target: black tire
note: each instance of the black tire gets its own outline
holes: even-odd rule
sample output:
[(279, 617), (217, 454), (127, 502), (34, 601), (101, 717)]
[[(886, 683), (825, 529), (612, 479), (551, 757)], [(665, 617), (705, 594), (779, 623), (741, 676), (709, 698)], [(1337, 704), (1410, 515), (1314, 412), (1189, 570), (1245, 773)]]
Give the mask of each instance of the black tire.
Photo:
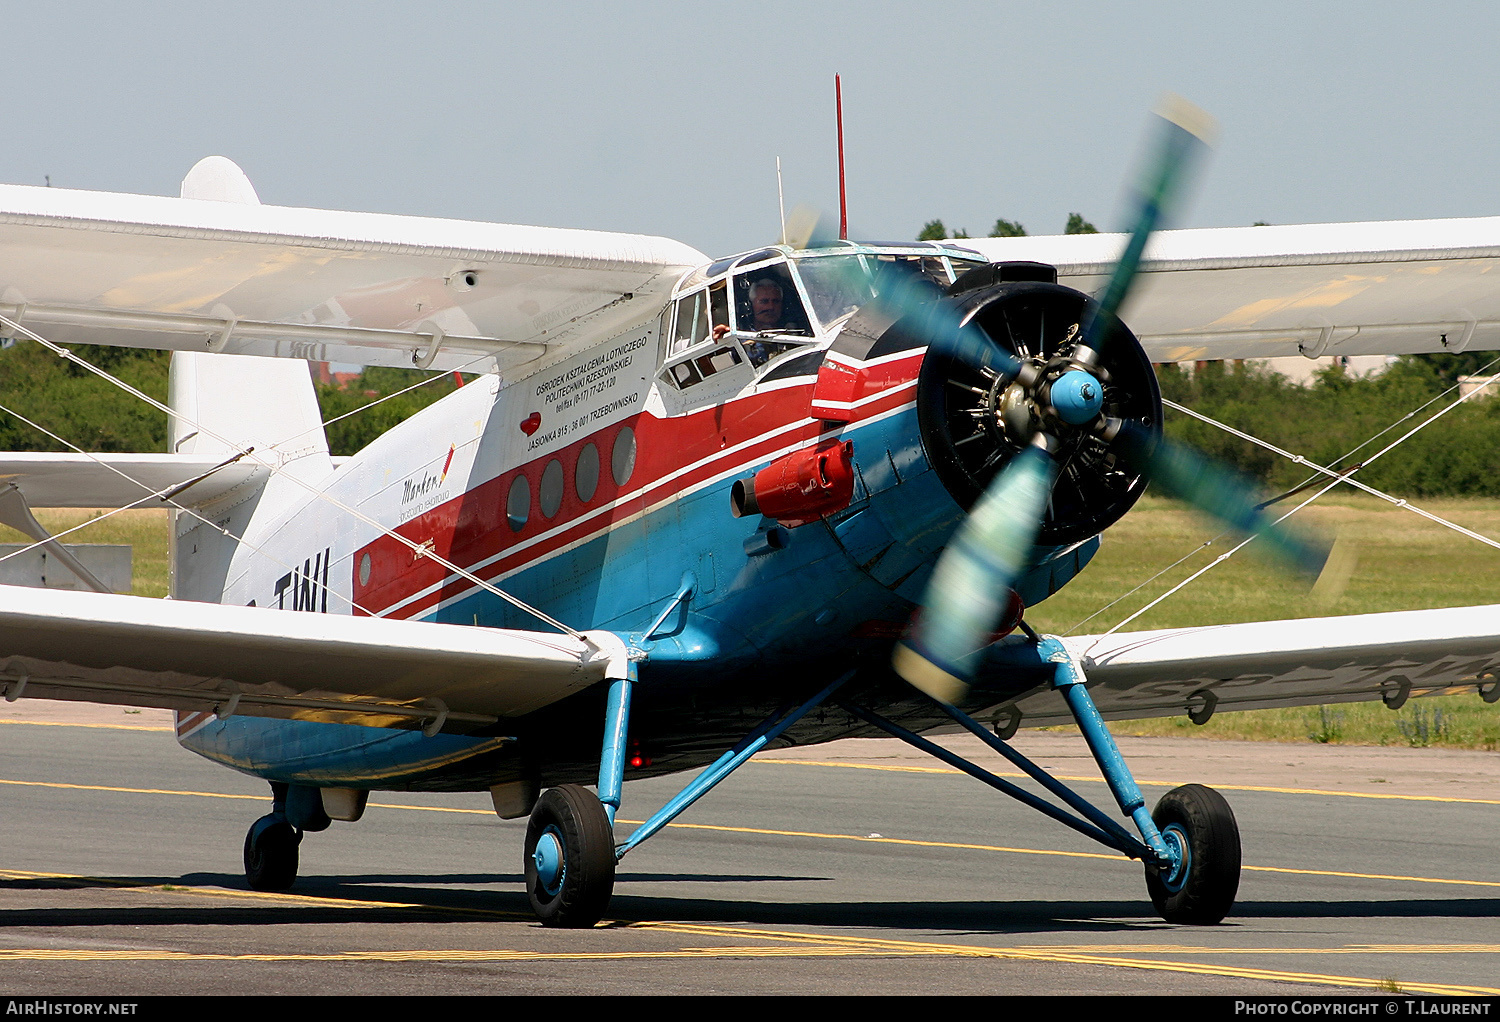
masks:
[(282, 817), (273, 814), (256, 821), (247, 833), (244, 848), (245, 878), (252, 889), (264, 891), (281, 891), (291, 887), (297, 876), (301, 835)]
[(1164, 920), (1179, 924), (1212, 925), (1224, 920), (1234, 905), (1241, 868), (1241, 847), (1238, 826), (1229, 804), (1217, 791), (1201, 785), (1193, 784), (1177, 788), (1164, 795), (1153, 811), (1153, 820), (1164, 833), (1170, 828), (1185, 839), (1187, 861), (1175, 876), (1166, 876), (1150, 865), (1146, 869), (1147, 886), (1153, 905)]
[[(612, 827), (598, 798), (586, 788), (569, 784), (547, 790), (538, 800), (530, 816), (525, 843), (524, 868), (530, 903), (539, 920), (546, 926), (581, 928), (592, 927), (603, 916), (612, 895), (616, 862)], [(544, 883), (536, 861), (537, 844), (549, 833), (562, 849), (562, 873), (550, 884)]]

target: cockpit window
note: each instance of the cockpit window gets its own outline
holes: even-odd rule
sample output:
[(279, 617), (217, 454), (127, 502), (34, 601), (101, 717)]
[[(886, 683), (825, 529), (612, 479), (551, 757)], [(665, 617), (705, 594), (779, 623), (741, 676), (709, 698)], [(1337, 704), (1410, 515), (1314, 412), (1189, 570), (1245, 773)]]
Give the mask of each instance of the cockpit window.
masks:
[(751, 364), (758, 368), (814, 334), (795, 283), (785, 262), (779, 262), (732, 276), (735, 308), (735, 326)]
[(951, 264), (955, 280), (959, 276), (968, 271), (988, 264), (983, 259), (969, 259), (954, 257), (950, 257), (949, 260)]
[(699, 290), (678, 300), (676, 314), (676, 326), (669, 355), (674, 355), (685, 350), (706, 339), (709, 331), (707, 314), (706, 291)]
[(868, 275), (859, 256), (855, 254), (798, 260), (797, 266), (817, 319), (826, 326), (868, 302), (874, 295)]
[(909, 282), (912, 277), (921, 276), (945, 289), (952, 281), (948, 268), (942, 258), (933, 256), (879, 254), (871, 258), (878, 288), (883, 279), (888, 284)]

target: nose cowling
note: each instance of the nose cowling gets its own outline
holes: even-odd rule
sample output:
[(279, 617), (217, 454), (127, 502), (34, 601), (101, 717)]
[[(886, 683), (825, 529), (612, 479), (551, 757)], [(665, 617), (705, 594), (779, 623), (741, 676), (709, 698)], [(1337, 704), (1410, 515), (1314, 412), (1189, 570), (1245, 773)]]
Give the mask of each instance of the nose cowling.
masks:
[[(1044, 546), (1073, 544), (1101, 533), (1129, 510), (1149, 482), (1142, 468), (1125, 463), (1093, 427), (1102, 417), (1138, 422), (1159, 433), (1161, 417), (1160, 393), (1149, 359), (1133, 334), (1118, 319), (1109, 326), (1109, 343), (1101, 357), (1080, 345), (1080, 327), (1093, 302), (1087, 295), (1049, 280), (1031, 263), (1012, 271), (1030, 279), (1008, 279), (1005, 265), (987, 267), (960, 278), (941, 301), (950, 303), (962, 323), (976, 326), (1020, 365), (1019, 372), (1005, 372), (968, 345), (944, 344), (934, 337), (919, 372), (917, 407), (921, 440), (928, 460), (955, 501), (968, 510), (995, 477), (1025, 447), (1038, 427), (1057, 439), (1060, 446), (1054, 457), (1060, 469), (1036, 543)], [(892, 330), (922, 330), (921, 314), (911, 314), (890, 326)]]

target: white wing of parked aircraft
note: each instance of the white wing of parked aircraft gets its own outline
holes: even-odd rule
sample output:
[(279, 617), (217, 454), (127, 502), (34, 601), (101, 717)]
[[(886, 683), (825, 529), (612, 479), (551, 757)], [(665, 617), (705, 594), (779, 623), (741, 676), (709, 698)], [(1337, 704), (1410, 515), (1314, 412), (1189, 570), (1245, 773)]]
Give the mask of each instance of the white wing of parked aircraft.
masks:
[[(532, 711), (603, 680), (620, 661), (621, 642), (610, 633), (586, 633), (589, 643), (558, 634), (361, 617), (295, 614), (258, 609), (85, 593), (0, 587), (0, 682), (7, 698), (35, 697), (385, 726), (437, 726), (458, 733)], [(1083, 662), (1095, 701), (1105, 718), (1120, 719), (1362, 700), (1381, 694), (1393, 701), (1459, 687), (1494, 693), (1500, 668), (1500, 610), (1500, 605), (1147, 631), (1069, 638), (1065, 643)], [(1068, 723), (1073, 718), (1057, 692), (1043, 689), (1012, 702), (1029, 727)]]
[(0, 586), (0, 682), (9, 701), (21, 696), (172, 708), (176, 710), (329, 721), (377, 726), (426, 727), (460, 733), (534, 710), (601, 681), (620, 660), (621, 641), (611, 633), (585, 633), (586, 641), (559, 634), (327, 614), (300, 614), (255, 608), (88, 593)]
[[(1154, 361), (1431, 352), (1500, 349), (1500, 217), (1163, 231), (1152, 236), (1124, 317)], [(1090, 294), (1098, 291), (1125, 242), (1124, 234), (978, 239), (960, 242), (992, 260), (1030, 260), (1056, 265), (1060, 282)]]
[[(554, 362), (585, 336), (596, 340), (654, 313), (685, 270), (708, 259), (687, 245), (658, 237), (261, 205), (237, 168), (211, 157), (183, 183), (188, 195), (206, 174), (239, 178), (239, 202), (0, 185), (0, 312), (58, 343), (95, 343), (479, 372), (503, 371), (525, 364)], [(220, 180), (212, 195), (227, 191)]]
[[(1458, 685), (1469, 691), (1480, 685), (1487, 696), (1495, 695), (1500, 664), (1500, 605), (1144, 631), (1065, 639), (1070, 650), (1082, 658), (1098, 709), (1106, 718), (1123, 719), (1181, 714), (1189, 710), (1234, 710), (1366, 700), (1378, 692), (1396, 705), (1409, 696), (1433, 694)], [(1031, 694), (1017, 703), (1029, 725), (1069, 723), (1072, 717), (1055, 690)]]

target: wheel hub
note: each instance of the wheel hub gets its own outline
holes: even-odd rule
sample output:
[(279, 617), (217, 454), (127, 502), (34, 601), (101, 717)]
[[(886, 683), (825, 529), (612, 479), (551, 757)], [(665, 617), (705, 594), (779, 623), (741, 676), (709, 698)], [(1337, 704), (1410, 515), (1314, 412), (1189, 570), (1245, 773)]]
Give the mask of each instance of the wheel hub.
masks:
[(1162, 829), (1162, 837), (1167, 846), (1170, 857), (1168, 863), (1161, 868), (1161, 879), (1163, 884), (1170, 893), (1175, 893), (1181, 890), (1185, 883), (1191, 868), (1191, 849), (1185, 832), (1179, 824), (1173, 823)]
[(539, 883), (548, 895), (556, 895), (561, 889), (566, 870), (566, 864), (560, 832), (554, 827), (549, 826), (538, 839), (533, 855), (533, 859)]

